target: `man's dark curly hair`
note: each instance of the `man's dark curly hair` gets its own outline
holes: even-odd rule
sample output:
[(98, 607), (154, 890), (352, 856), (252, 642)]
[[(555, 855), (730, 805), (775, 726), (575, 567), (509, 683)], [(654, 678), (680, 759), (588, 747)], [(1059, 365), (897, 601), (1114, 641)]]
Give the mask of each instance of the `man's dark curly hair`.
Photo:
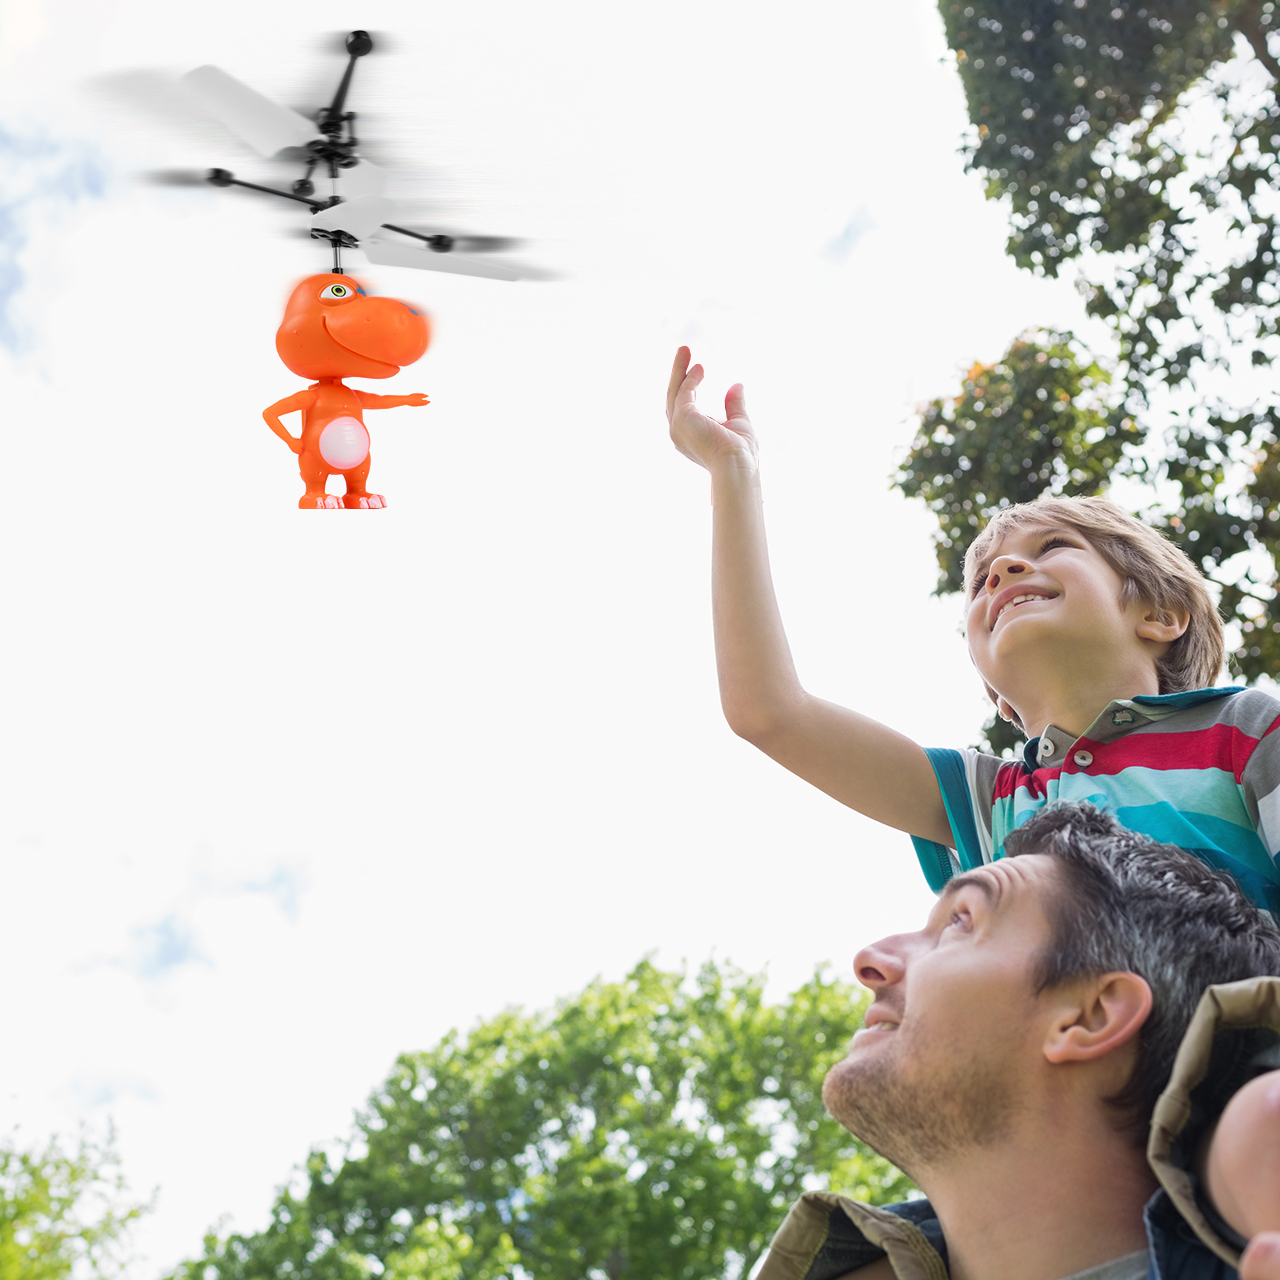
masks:
[(1180, 1042), (1206, 986), (1262, 975), (1280, 976), (1280, 929), (1271, 915), (1253, 904), (1228, 873), (1211, 868), (1181, 848), (1157, 842), (1123, 828), (1111, 815), (1086, 804), (1061, 804), (1044, 809), (1005, 838), (1005, 855), (1045, 854), (1055, 859), (1061, 871), (1061, 889), (1045, 905), (1053, 934), (1033, 976), (1038, 993), (1077, 978), (1118, 971), (1134, 972), (1146, 980), (1153, 994), (1153, 1008), (1141, 1032), (1134, 1072), (1123, 1090), (1111, 1100), (1137, 1141), (1144, 1142), (1155, 1102), (1167, 1084)]

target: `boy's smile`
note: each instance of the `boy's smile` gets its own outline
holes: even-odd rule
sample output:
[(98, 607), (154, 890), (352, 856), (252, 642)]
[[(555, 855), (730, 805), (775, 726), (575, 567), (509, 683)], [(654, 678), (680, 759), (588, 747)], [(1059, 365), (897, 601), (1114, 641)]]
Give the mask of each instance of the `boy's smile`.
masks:
[(1021, 583), (1008, 588), (995, 597), (988, 611), (988, 616), (992, 617), (991, 630), (1005, 614), (1015, 608), (1031, 601), (1056, 598), (1057, 593), (1046, 588), (1035, 588), (1028, 591)]
[[(1037, 602), (1056, 600), (1069, 593), (1071, 608), (1068, 615), (1072, 623), (1084, 621), (1083, 612), (1093, 615), (1087, 633), (1097, 635), (1097, 625), (1120, 619), (1123, 581), (1096, 549), (1072, 529), (1042, 528), (1013, 529), (992, 550), (991, 558), (977, 569), (969, 608), (968, 631), (973, 657), (982, 670), (978, 632), (994, 633), (997, 623), (1004, 621), (1003, 633), (1014, 614)], [(1045, 609), (1033, 608), (1021, 616), (1044, 618)]]

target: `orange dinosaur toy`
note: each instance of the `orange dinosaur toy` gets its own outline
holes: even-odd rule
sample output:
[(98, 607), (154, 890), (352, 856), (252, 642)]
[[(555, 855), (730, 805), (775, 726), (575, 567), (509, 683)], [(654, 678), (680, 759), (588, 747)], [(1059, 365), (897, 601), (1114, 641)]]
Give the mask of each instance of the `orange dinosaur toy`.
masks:
[[(369, 296), (359, 282), (340, 272), (306, 277), (291, 294), (276, 340), (277, 351), (288, 368), (301, 376), (318, 379), (309, 388), (269, 406), (262, 415), (269, 426), (299, 457), (299, 469), (307, 491), (298, 504), (302, 509), (373, 509), (386, 507), (383, 497), (364, 488), (370, 465), (369, 440), (361, 409), (427, 405), (426, 395), (384, 396), (348, 388), (342, 382), (344, 377), (387, 378), (419, 359), (428, 347), (430, 332), (426, 318), (408, 304), (387, 298)], [(303, 424), (299, 438), (289, 434), (279, 415), (300, 410)], [(328, 476), (337, 473), (346, 479), (346, 494), (340, 498), (325, 492)]]

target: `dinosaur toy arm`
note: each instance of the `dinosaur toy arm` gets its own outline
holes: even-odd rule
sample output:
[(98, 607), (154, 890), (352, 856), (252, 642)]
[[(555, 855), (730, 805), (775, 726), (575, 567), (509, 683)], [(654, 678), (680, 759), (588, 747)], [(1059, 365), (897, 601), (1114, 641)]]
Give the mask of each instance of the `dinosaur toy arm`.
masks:
[(429, 403), (428, 397), (422, 393), (414, 393), (407, 395), (380, 395), (359, 390), (353, 388), (362, 407), (383, 409), (403, 406), (420, 407)]
[(263, 418), (274, 433), (296, 454), (301, 453), (301, 437), (296, 438), (292, 436), (280, 421), (280, 415), (300, 410), (305, 414), (315, 403), (315, 392), (307, 390), (279, 401), (263, 411)]

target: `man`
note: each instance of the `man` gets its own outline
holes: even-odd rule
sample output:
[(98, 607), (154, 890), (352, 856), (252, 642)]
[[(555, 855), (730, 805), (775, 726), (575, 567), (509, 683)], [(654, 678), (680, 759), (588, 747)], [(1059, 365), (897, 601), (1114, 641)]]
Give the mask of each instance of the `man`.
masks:
[[(1046, 809), (1009, 836), (1005, 858), (949, 881), (922, 931), (886, 939), (859, 952), (854, 967), (875, 998), (847, 1056), (827, 1075), (823, 1097), (834, 1118), (913, 1177), (929, 1199), (881, 1210), (821, 1192), (796, 1205), (774, 1241), (759, 1280), (879, 1280), (1055, 1280), (1087, 1274), (1091, 1280), (1226, 1280), (1246, 1237), (1253, 1237), (1239, 1269), (1242, 1280), (1280, 1280), (1280, 1177), (1280, 1073), (1256, 1075), (1273, 1065), (1280, 1024), (1280, 982), (1244, 983), (1209, 1005), (1232, 1007), (1239, 1031), (1195, 1013), (1206, 987), (1280, 973), (1280, 929), (1228, 879), (1182, 851), (1135, 835), (1089, 805)], [(1204, 1053), (1184, 1052), (1161, 1109), (1153, 1146), (1162, 1187), (1143, 1150), (1150, 1121), (1194, 1014)], [(1225, 1099), (1239, 1115), (1210, 1136)]]

